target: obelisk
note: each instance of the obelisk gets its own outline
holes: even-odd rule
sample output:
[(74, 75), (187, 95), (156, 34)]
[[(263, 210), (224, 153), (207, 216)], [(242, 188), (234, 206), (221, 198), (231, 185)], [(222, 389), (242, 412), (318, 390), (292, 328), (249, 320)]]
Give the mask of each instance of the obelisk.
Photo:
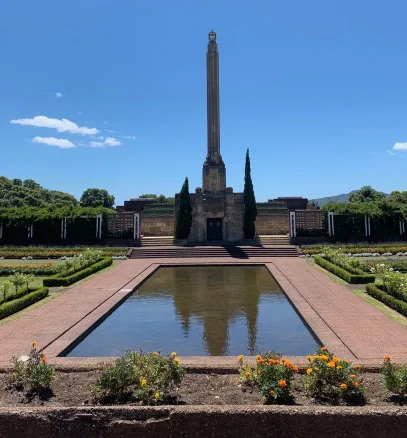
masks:
[(220, 121), (219, 98), (219, 59), (218, 48), (216, 40), (216, 33), (212, 30), (209, 34), (209, 38), (207, 52), (207, 148), (207, 156), (203, 166), (203, 192), (207, 193), (226, 192), (226, 169), (220, 153)]

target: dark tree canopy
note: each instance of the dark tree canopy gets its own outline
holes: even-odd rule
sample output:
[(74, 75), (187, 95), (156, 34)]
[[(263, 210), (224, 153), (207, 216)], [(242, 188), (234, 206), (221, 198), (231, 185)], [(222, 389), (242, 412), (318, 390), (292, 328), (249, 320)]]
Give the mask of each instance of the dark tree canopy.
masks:
[(148, 198), (155, 199), (157, 203), (166, 203), (173, 204), (174, 202), (174, 197), (166, 197), (166, 196), (162, 194), (158, 195), (154, 194), (143, 194), (138, 197), (140, 198)]
[(3, 176), (4, 177), (0, 177), (0, 208), (12, 208), (16, 207), (20, 208), (25, 206), (30, 207), (36, 207), (45, 208), (51, 206), (56, 208), (63, 207), (77, 206), (78, 202), (74, 196), (70, 194), (58, 191), (48, 190), (42, 187), (36, 182), (30, 179), (22, 181), (21, 179), (16, 178), (11, 180)]
[(188, 178), (185, 178), (179, 197), (179, 202), (176, 213), (176, 230), (175, 234), (177, 239), (187, 239), (189, 235), (192, 222), (192, 209), (190, 199)]
[(246, 153), (245, 172), (245, 178), (243, 195), (244, 205), (244, 226), (243, 224), (244, 238), (247, 239), (253, 239), (255, 236), (255, 223), (257, 215), (257, 210), (256, 203), (252, 181), (251, 176), (250, 158), (249, 154), (249, 150), (248, 148)]
[(103, 189), (93, 188), (89, 188), (84, 191), (80, 199), (80, 205), (83, 207), (101, 207), (112, 208), (114, 204), (115, 200), (114, 196), (109, 194), (107, 190)]
[(381, 200), (381, 199), (385, 199), (385, 194), (374, 189), (370, 186), (362, 186), (361, 189), (354, 192), (349, 196), (349, 202), (365, 202)]

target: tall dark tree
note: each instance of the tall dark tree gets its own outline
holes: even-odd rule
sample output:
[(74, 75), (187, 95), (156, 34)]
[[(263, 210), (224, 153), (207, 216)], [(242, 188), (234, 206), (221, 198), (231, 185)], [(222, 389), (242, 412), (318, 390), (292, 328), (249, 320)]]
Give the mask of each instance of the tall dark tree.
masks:
[(105, 189), (90, 188), (85, 190), (82, 195), (80, 199), (80, 205), (84, 207), (98, 207), (102, 206), (108, 208), (112, 208), (114, 204), (115, 200), (114, 196), (109, 194)]
[(190, 199), (188, 178), (186, 177), (181, 190), (179, 197), (179, 201), (176, 213), (176, 239), (187, 239), (189, 235), (192, 222), (192, 209)]
[(248, 148), (246, 153), (245, 172), (245, 178), (243, 195), (244, 205), (244, 226), (243, 224), (244, 238), (247, 239), (253, 239), (255, 236), (255, 223), (257, 214), (257, 210), (251, 174), (250, 159), (249, 154), (249, 150)]

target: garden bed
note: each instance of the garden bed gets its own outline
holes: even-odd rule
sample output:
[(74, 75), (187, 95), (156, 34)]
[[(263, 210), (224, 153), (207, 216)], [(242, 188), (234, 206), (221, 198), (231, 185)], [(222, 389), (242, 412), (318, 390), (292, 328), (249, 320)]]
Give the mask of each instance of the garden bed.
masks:
[(354, 274), (339, 266), (327, 260), (321, 256), (315, 256), (314, 259), (316, 263), (325, 269), (346, 281), (347, 283), (354, 284), (360, 284), (373, 283), (375, 280), (375, 276), (370, 274)]
[[(50, 258), (53, 259), (63, 257), (72, 257), (81, 254), (87, 247), (14, 247), (0, 246), (0, 257), (4, 257), (6, 259), (21, 259), (24, 257), (28, 257), (34, 259), (46, 259)], [(102, 251), (104, 256), (125, 256), (128, 249), (127, 247), (92, 247), (90, 248)]]
[[(174, 394), (177, 398), (173, 400), (173, 404), (192, 405), (262, 405), (262, 398), (257, 390), (245, 389), (239, 385), (239, 376), (235, 374), (198, 374), (192, 373), (186, 375), (179, 389)], [(19, 391), (6, 389), (7, 374), (0, 374), (0, 406), (16, 407), (24, 405), (58, 407), (75, 407), (93, 404), (92, 387), (97, 381), (100, 371), (85, 371), (81, 372), (58, 372), (52, 386), (54, 395), (42, 401), (37, 397), (29, 398)], [(385, 406), (389, 407), (403, 405), (395, 398), (388, 397), (381, 386), (381, 373), (363, 373), (363, 382), (366, 398), (366, 404), (370, 406)], [(301, 382), (301, 376), (296, 374), (293, 381), (294, 406), (315, 406), (322, 405), (306, 397)], [(407, 402), (403, 409), (407, 412)], [(353, 409), (361, 409), (358, 405)]]

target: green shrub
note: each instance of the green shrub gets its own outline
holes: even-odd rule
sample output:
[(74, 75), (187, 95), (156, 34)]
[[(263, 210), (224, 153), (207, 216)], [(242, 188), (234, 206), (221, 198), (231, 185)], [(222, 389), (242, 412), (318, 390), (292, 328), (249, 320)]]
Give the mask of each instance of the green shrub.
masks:
[(366, 284), (366, 292), (371, 296), (377, 299), (386, 305), (395, 310), (401, 314), (407, 317), (407, 303), (397, 298), (390, 295), (384, 291), (380, 289), (377, 285), (373, 284)]
[(347, 282), (353, 284), (360, 284), (373, 283), (375, 280), (375, 276), (367, 274), (353, 274), (342, 268), (327, 260), (321, 256), (314, 256), (314, 261), (319, 265), (325, 269), (331, 272), (337, 276), (343, 279)]
[[(81, 254), (84, 250), (84, 248), (76, 247), (17, 247), (9, 246), (11, 247), (2, 246), (0, 249), (0, 257), (3, 257), (7, 259), (20, 259), (23, 257), (31, 257), (35, 259), (42, 259), (66, 257), (70, 257)], [(125, 247), (96, 247), (96, 249), (101, 250), (104, 256), (125, 256), (129, 248)], [(95, 250), (95, 246), (91, 248)]]
[(332, 404), (337, 404), (341, 402), (352, 404), (355, 403), (364, 403), (364, 398), (363, 387), (360, 381), (358, 365), (353, 365), (347, 361), (340, 359), (330, 352), (324, 347), (320, 347), (314, 356), (306, 356), (309, 362), (309, 366), (303, 378), (303, 384), (307, 395), (312, 397), (321, 402), (326, 402)]
[(255, 368), (243, 364), (243, 357), (241, 354), (238, 358), (240, 365), (239, 373), (241, 382), (245, 385), (258, 388), (265, 404), (283, 404), (292, 403), (293, 399), (291, 392), (291, 384), (294, 373), (298, 372), (298, 368), (290, 362), (283, 358), (277, 353), (273, 352), (269, 352), (264, 355), (257, 356), (257, 363)]
[(398, 243), (382, 244), (370, 244), (363, 243), (359, 244), (348, 244), (328, 245), (305, 245), (301, 247), (303, 254), (307, 254), (311, 255), (320, 254), (325, 252), (327, 248), (341, 248), (343, 252), (354, 254), (357, 253), (377, 253), (382, 254), (387, 252), (391, 252), (394, 254), (398, 252), (407, 252), (407, 245), (404, 243), (396, 244)]
[(14, 299), (12, 301), (6, 302), (0, 305), (0, 319), (4, 318), (21, 310), (42, 299), (46, 297), (49, 291), (47, 287), (43, 287), (32, 292), (24, 295), (20, 298)]
[(34, 265), (0, 265), (0, 276), (7, 276), (11, 275), (16, 272), (24, 274), (32, 274), (38, 276), (53, 275), (57, 273), (56, 264), (36, 264)]
[(21, 287), (16, 293), (8, 293), (4, 298), (4, 294), (1, 298), (0, 303), (1, 304), (18, 299), (31, 292), (38, 290), (38, 287), (29, 287), (27, 293), (27, 289), (25, 287)]
[(8, 377), (8, 385), (17, 389), (26, 391), (31, 394), (37, 394), (41, 396), (50, 391), (52, 382), (55, 377), (55, 371), (53, 367), (47, 364), (46, 359), (43, 353), (36, 350), (36, 343), (32, 341), (32, 347), (28, 356), (23, 356), (19, 358), (13, 357), (11, 360), (13, 367)]
[(94, 388), (95, 399), (102, 402), (107, 401), (117, 403), (124, 402), (130, 400), (144, 405), (157, 404), (167, 401), (170, 397), (170, 392), (175, 386), (180, 384), (185, 373), (179, 364), (179, 360), (176, 356), (175, 352), (168, 357), (162, 356), (157, 352), (145, 354), (141, 352), (128, 351), (121, 357), (116, 360), (114, 365), (107, 367), (99, 378)]
[(68, 276), (64, 276), (64, 273), (60, 273), (48, 278), (44, 278), (43, 281), (44, 286), (50, 287), (55, 286), (68, 286), (90, 275), (111, 265), (112, 263), (112, 257), (106, 257), (101, 260), (95, 263)]
[(384, 357), (384, 361), (381, 372), (382, 374), (384, 386), (387, 391), (395, 394), (400, 397), (405, 397), (407, 394), (407, 366), (406, 364), (399, 366), (396, 365), (391, 362), (391, 358), (388, 354)]

